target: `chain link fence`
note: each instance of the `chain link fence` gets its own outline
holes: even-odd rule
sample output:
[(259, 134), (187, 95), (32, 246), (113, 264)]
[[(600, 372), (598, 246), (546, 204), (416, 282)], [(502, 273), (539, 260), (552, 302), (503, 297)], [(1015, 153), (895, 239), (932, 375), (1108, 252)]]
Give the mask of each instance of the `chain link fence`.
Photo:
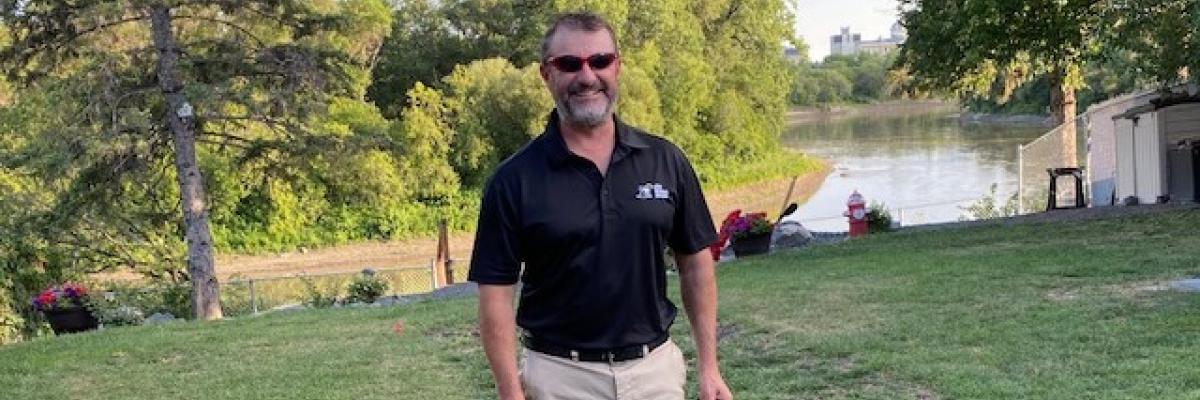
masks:
[[(344, 299), (347, 294), (347, 287), (362, 271), (319, 274), (298, 274), (293, 276), (262, 278), (234, 278), (223, 283), (221, 294), (221, 302), (223, 310), (227, 316), (235, 316), (255, 314), (277, 308), (325, 302), (330, 304), (337, 299)], [(438, 288), (434, 284), (434, 263), (430, 262), (428, 266), (387, 269), (372, 269), (374, 276), (387, 282), (388, 286), (385, 296), (401, 296), (428, 293)], [(464, 260), (451, 260), (452, 283), (460, 283), (466, 281), (469, 263)]]
[[(250, 315), (269, 311), (276, 308), (306, 306), (330, 306), (347, 298), (349, 284), (364, 271), (315, 274), (300, 273), (289, 276), (251, 278), (235, 276), (221, 281), (220, 301), (224, 315), (231, 317)], [(190, 282), (170, 283), (162, 282), (151, 284), (109, 282), (98, 288), (104, 299), (118, 306), (133, 307), (146, 316), (162, 314), (177, 318), (190, 318), (191, 313), (190, 300), (191, 286)], [(432, 259), (427, 266), (406, 267), (387, 269), (370, 269), (375, 277), (387, 283), (387, 288), (382, 296), (404, 296), (428, 293), (436, 290), (434, 264)], [(461, 283), (466, 281), (470, 263), (465, 260), (449, 260), (452, 272), (450, 283)]]
[[(1066, 123), (1030, 142), (1019, 146), (1018, 151), (1019, 156), (1018, 213), (1023, 214), (1042, 212), (1047, 209), (1050, 184), (1050, 175), (1047, 169), (1068, 167), (1068, 163), (1064, 162), (1062, 149), (1066, 136), (1065, 132)], [(1073, 122), (1076, 128), (1076, 165), (1086, 170), (1088, 147), (1088, 132), (1084, 119), (1085, 115), (1079, 115)], [(1076, 195), (1072, 178), (1068, 176), (1059, 177), (1057, 199), (1060, 206), (1075, 204)], [(1084, 193), (1077, 194), (1088, 199), (1089, 183), (1084, 174)]]

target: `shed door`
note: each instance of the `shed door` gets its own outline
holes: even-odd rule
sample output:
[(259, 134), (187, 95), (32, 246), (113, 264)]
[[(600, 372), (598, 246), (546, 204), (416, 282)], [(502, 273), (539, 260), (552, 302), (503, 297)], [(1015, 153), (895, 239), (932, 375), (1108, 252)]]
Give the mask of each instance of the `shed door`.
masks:
[(1132, 119), (1119, 119), (1114, 121), (1115, 125), (1115, 145), (1117, 166), (1115, 174), (1117, 182), (1116, 195), (1117, 204), (1123, 204), (1124, 198), (1136, 195), (1136, 178), (1135, 157), (1136, 153)]
[(1165, 175), (1163, 171), (1165, 167), (1165, 160), (1163, 156), (1165, 151), (1161, 138), (1160, 126), (1157, 112), (1142, 114), (1134, 125), (1134, 154), (1136, 194), (1142, 204), (1155, 204), (1159, 196), (1165, 194)]

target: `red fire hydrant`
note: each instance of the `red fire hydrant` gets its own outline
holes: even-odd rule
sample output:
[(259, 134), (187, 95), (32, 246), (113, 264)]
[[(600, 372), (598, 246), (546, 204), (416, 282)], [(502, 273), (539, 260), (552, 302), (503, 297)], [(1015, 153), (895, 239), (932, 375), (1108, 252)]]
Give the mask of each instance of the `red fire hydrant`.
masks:
[(864, 198), (856, 189), (850, 196), (847, 202), (848, 209), (843, 215), (848, 217), (849, 225), (849, 236), (852, 237), (866, 236), (869, 232), (868, 222)]

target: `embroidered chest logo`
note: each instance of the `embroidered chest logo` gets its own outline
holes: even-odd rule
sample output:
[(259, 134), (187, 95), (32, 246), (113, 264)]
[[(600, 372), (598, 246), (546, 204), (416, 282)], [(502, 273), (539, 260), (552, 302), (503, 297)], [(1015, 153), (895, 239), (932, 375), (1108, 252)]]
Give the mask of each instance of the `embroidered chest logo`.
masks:
[(635, 198), (643, 200), (656, 199), (670, 199), (670, 192), (664, 188), (661, 183), (647, 183), (639, 185)]

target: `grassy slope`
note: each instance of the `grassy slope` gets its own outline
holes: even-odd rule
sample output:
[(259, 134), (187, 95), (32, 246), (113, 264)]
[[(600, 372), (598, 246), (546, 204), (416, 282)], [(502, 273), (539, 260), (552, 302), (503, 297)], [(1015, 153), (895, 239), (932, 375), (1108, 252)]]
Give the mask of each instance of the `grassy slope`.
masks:
[[(1200, 210), (1157, 215), (1088, 222), (1074, 226), (1034, 225), (888, 235), (843, 245), (796, 252), (723, 265), (720, 271), (722, 331), (734, 333), (721, 344), (723, 370), (736, 395), (743, 399), (845, 398), (866, 399), (917, 398), (1200, 399), (1200, 295), (1157, 289), (1168, 280), (1200, 274)], [(489, 374), (473, 333), (473, 300), (462, 299), (390, 309), (314, 311), (208, 323), (114, 329), (103, 332), (48, 339), (0, 348), (0, 385), (7, 399), (61, 398), (196, 399), (292, 398), (401, 399), (474, 399), (491, 397)], [(686, 325), (681, 318), (675, 334), (691, 354)], [(400, 337), (390, 332), (393, 321), (404, 319), (407, 328)]]

